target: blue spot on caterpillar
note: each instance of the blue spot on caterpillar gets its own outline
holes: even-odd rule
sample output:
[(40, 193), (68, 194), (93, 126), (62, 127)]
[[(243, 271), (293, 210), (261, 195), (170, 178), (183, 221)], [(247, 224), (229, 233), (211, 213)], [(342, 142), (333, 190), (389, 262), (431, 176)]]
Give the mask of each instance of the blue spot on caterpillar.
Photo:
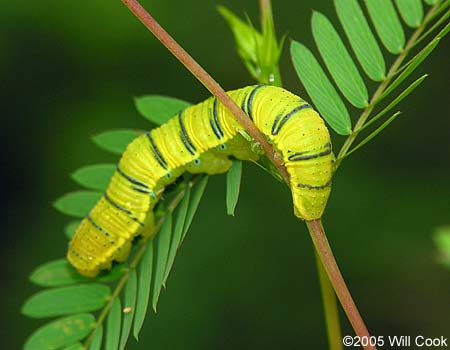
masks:
[[(154, 219), (153, 210), (165, 189), (185, 172), (215, 174), (227, 172), (231, 165), (230, 156), (243, 160), (256, 160), (260, 157), (252, 151), (252, 143), (242, 136), (243, 128), (223, 105), (214, 98), (210, 98), (204, 102), (186, 109), (163, 125), (134, 139), (129, 145), (121, 158), (105, 194), (78, 227), (70, 244), (67, 256), (71, 264), (84, 276), (96, 276), (100, 270), (110, 268), (113, 260), (121, 262), (127, 258), (134, 238), (140, 235), (153, 235)], [(310, 105), (295, 95), (281, 88), (263, 85), (247, 87), (229, 92), (230, 97), (243, 109), (282, 157), (289, 174), (295, 215), (304, 220), (318, 219), (322, 216), (331, 190), (332, 162), (332, 151), (329, 133), (323, 121)]]

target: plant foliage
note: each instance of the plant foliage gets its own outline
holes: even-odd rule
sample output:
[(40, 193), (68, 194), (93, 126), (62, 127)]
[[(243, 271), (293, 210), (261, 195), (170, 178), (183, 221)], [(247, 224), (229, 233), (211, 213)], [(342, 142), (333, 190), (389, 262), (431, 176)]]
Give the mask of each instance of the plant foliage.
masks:
[[(450, 0), (425, 0), (426, 10), (421, 0), (396, 0), (364, 1), (369, 16), (367, 17), (357, 0), (334, 0), (341, 27), (334, 24), (323, 14), (314, 11), (311, 23), (312, 31), (319, 55), (293, 39), (290, 48), (291, 57), (301, 82), (319, 111), (333, 130), (339, 134), (348, 136), (338, 156), (338, 162), (370, 141), (392, 122), (400, 113), (395, 113), (372, 130), (367, 137), (352, 149), (352, 144), (360, 132), (374, 125), (424, 81), (426, 74), (416, 80), (392, 98), (392, 94), (414, 71), (434, 49), (450, 29), (448, 24)], [(125, 349), (130, 333), (137, 339), (147, 314), (150, 302), (155, 312), (162, 288), (166, 286), (177, 252), (185, 238), (208, 182), (208, 176), (197, 175), (184, 180), (170, 197), (160, 202), (156, 210), (158, 236), (150, 240), (140, 239), (127, 263), (113, 265), (112, 270), (91, 280), (81, 276), (63, 259), (47, 262), (32, 272), (30, 279), (34, 284), (47, 288), (32, 296), (24, 303), (22, 311), (26, 316), (42, 318), (64, 317), (51, 320), (36, 330), (25, 343), (24, 350), (91, 349)], [(220, 12), (232, 29), (239, 54), (252, 75), (259, 82), (281, 85), (278, 64), (284, 40), (277, 42), (272, 17), (268, 15), (260, 32), (224, 7), (219, 7)], [(82, 167), (72, 174), (72, 178), (85, 189), (64, 195), (53, 204), (60, 213), (77, 218), (85, 216), (106, 188), (115, 168), (113, 164), (94, 164)], [(188, 102), (169, 97), (150, 95), (135, 98), (136, 109), (148, 120), (156, 124), (161, 124), (178, 111), (189, 106)], [(117, 155), (123, 154), (127, 144), (143, 131), (123, 129), (102, 132), (93, 138), (94, 143), (104, 150)], [(239, 194), (242, 167), (241, 162), (235, 161), (227, 177), (227, 213), (233, 215)], [(436, 242), (445, 256), (449, 255), (449, 240), (447, 231), (436, 236)], [(371, 27), (371, 22), (385, 50), (384, 55), (396, 54), (393, 65), (387, 70), (382, 50)], [(80, 220), (71, 220), (64, 230), (66, 237), (71, 238)], [(378, 88), (370, 94), (366, 86), (368, 79), (378, 82)], [(421, 49), (417, 46), (438, 29), (442, 30)], [(351, 121), (349, 110), (358, 110), (359, 117), (354, 125)], [(401, 22), (414, 29), (410, 37), (406, 39), (407, 28)]]
[[(367, 19), (358, 0), (334, 0), (335, 8), (347, 40), (340, 34), (326, 16), (317, 12), (313, 13), (311, 22), (312, 32), (317, 47), (323, 62), (323, 66), (315, 57), (312, 51), (302, 44), (293, 40), (290, 48), (292, 61), (302, 83), (318, 110), (333, 130), (342, 135), (349, 135), (338, 155), (338, 165), (343, 158), (360, 148), (386, 128), (400, 113), (398, 111), (373, 131), (351, 150), (351, 146), (360, 132), (376, 122), (421, 84), (427, 75), (422, 76), (403, 90), (384, 107), (379, 103), (392, 95), (435, 48), (439, 42), (448, 32), (449, 23), (426, 45), (422, 49), (418, 49), (418, 44), (433, 31), (439, 28), (448, 18), (448, 12), (442, 16), (447, 19), (438, 18), (437, 14), (442, 13), (449, 5), (449, 1), (425, 2), (431, 6), (425, 16), (422, 1), (397, 0), (393, 2), (389, 0), (376, 1), (364, 0), (369, 15)], [(379, 82), (377, 89), (373, 92), (370, 99), (360, 69), (366, 74), (366, 78)], [(352, 126), (346, 102), (360, 110), (356, 123)], [(386, 70), (385, 57), (390, 53), (396, 55), (393, 65)], [(408, 29), (401, 26), (400, 17), (408, 27), (416, 28), (406, 42), (405, 35)], [(371, 22), (379, 39), (387, 52), (383, 52), (369, 23)], [(379, 108), (383, 109), (374, 118), (371, 114)], [(353, 59), (347, 47), (351, 48), (357, 60)]]
[(436, 229), (434, 235), (434, 240), (438, 250), (438, 259), (441, 264), (450, 269), (450, 226), (443, 226)]
[[(72, 315), (67, 318), (50, 322), (36, 330), (27, 341), (25, 346), (26, 350), (60, 349), (67, 346), (71, 349), (102, 349), (125, 349), (130, 333), (137, 339), (147, 313), (150, 301), (155, 311), (162, 287), (166, 284), (177, 253), (197, 210), (207, 184), (208, 176), (194, 176), (178, 186), (176, 192), (168, 203), (162, 200), (156, 212), (159, 217), (160, 232), (155, 239), (148, 241), (143, 240), (136, 246), (133, 258), (127, 263), (114, 265), (111, 270), (93, 279), (81, 276), (64, 258), (48, 262), (35, 269), (30, 276), (30, 280), (36, 285), (48, 288), (30, 297), (23, 306), (22, 311), (26, 316), (37, 318), (47, 318), (65, 315)], [(72, 175), (72, 179), (84, 188), (95, 191), (81, 190), (64, 195), (54, 202), (54, 206), (60, 213), (79, 218), (84, 217), (103, 193), (96, 191), (105, 191), (116, 166), (112, 164), (94, 164), (79, 168)], [(180, 100), (151, 95), (135, 99), (136, 106), (143, 116), (155, 123), (163, 123), (174, 114), (175, 109), (184, 108), (190, 104)], [(129, 142), (143, 132), (123, 129), (104, 132), (94, 137), (94, 143), (101, 148), (114, 154), (121, 154)], [(70, 240), (80, 220), (69, 221), (64, 231)], [(79, 314), (101, 310), (96, 319), (92, 314)], [(83, 331), (77, 328), (75, 323), (84, 325)], [(59, 331), (60, 327), (66, 327), (68, 332)], [(110, 288), (110, 284), (118, 280), (117, 283)], [(174, 217), (174, 226), (172, 230), (172, 217)], [(156, 114), (150, 117), (151, 112)]]

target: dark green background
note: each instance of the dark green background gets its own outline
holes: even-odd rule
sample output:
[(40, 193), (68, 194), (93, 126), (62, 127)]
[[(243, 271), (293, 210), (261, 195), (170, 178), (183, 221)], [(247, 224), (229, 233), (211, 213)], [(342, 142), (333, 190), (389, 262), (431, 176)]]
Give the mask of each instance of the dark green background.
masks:
[[(95, 147), (89, 140), (92, 135), (109, 128), (128, 127), (150, 128), (149, 124), (136, 113), (132, 97), (149, 93), (165, 94), (196, 102), (206, 98), (208, 93), (145, 29), (118, 0), (63, 1), (3, 1), (0, 19), (0, 40), (2, 187), (1, 229), (2, 309), (0, 336), (2, 349), (19, 349), (27, 337), (41, 322), (20, 316), (20, 304), (37, 289), (27, 281), (28, 274), (38, 264), (64, 256), (67, 242), (61, 230), (68, 219), (52, 209), (51, 203), (58, 196), (77, 187), (69, 178), (69, 173), (81, 165), (116, 160)], [(324, 220), (329, 238), (346, 280), (369, 327), (375, 335), (401, 335), (450, 336), (450, 271), (438, 265), (431, 237), (435, 226), (450, 223), (449, 110), (449, 45), (446, 39), (415, 75), (427, 72), (431, 75), (400, 108), (404, 113), (393, 125), (368, 146), (345, 162), (334, 180), (332, 194)], [(158, 315), (148, 317), (138, 346), (133, 340), (128, 349), (325, 349), (326, 341), (321, 302), (312, 248), (305, 225), (294, 218), (288, 190), (251, 165), (245, 165), (241, 197), (235, 218), (225, 215), (225, 177), (213, 177), (194, 223), (177, 259), (166, 291), (161, 295)], [(194, 57), (228, 90), (253, 83), (237, 57), (229, 30), (216, 11), (214, 1), (147, 0), (142, 2)], [(313, 46), (309, 22), (312, 2), (276, 1), (274, 9), (278, 33), (288, 32), (289, 36)], [(285, 87), (303, 96), (307, 95), (295, 76), (285, 48), (281, 66)], [(257, 24), (257, 0), (220, 1), (241, 15), (246, 11)], [(337, 23), (331, 1), (314, 1), (315, 9), (323, 12)], [(344, 335), (352, 331), (343, 316)], [(333, 134), (335, 146), (343, 139)]]

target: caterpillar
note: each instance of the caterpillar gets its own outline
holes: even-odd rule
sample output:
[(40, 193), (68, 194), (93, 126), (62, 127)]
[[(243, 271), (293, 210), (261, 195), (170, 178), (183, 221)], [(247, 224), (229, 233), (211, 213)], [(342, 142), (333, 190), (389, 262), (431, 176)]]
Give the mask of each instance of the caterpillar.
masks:
[[(79, 225), (69, 245), (67, 260), (84, 276), (95, 277), (101, 270), (110, 268), (113, 261), (122, 262), (128, 257), (134, 237), (155, 235), (153, 210), (165, 188), (185, 172), (194, 173), (218, 174), (226, 172), (232, 164), (231, 158), (256, 161), (259, 157), (243, 128), (227, 109), (216, 98), (212, 97), (205, 101), (182, 111), (159, 127), (139, 136), (128, 145), (118, 164), (115, 172), (104, 195)], [(295, 216), (304, 220), (318, 219), (322, 216), (330, 193), (333, 162), (332, 147), (328, 130), (319, 114), (306, 101), (284, 89), (267, 85), (255, 85), (228, 92), (229, 96), (238, 104), (266, 137), (282, 158), (289, 174)]]

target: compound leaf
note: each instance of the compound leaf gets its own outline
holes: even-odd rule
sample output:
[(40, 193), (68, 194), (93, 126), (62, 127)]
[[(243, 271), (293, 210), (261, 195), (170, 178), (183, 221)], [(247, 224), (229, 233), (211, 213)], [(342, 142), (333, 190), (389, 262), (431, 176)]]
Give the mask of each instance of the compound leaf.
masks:
[(127, 129), (120, 129), (114, 130), (106, 131), (96, 135), (92, 138), (93, 142), (101, 148), (114, 154), (121, 155), (125, 150), (128, 144), (143, 132), (139, 131)]
[(56, 200), (53, 205), (59, 211), (67, 215), (80, 218), (85, 217), (98, 201), (101, 197), (102, 193), (98, 192), (88, 191), (74, 191), (66, 194)]
[(71, 345), (87, 336), (93, 328), (95, 324), (95, 317), (90, 314), (78, 314), (56, 320), (41, 327), (34, 332), (27, 340), (24, 346), (24, 350), (55, 350), (62, 347)]
[(378, 35), (388, 51), (394, 54), (398, 54), (403, 50), (405, 43), (405, 35), (400, 21), (394, 6), (391, 0), (379, 0), (375, 1), (371, 0), (365, 0), (365, 3)]
[(351, 123), (348, 111), (340, 97), (320, 66), (316, 59), (308, 48), (296, 41), (292, 41), (291, 46), (291, 57), (296, 71), (306, 90), (322, 116), (327, 122), (338, 134), (347, 135), (351, 134)]
[(119, 345), (120, 334), (121, 318), (122, 312), (120, 298), (116, 297), (113, 301), (111, 307), (108, 314), (106, 327), (105, 350), (117, 350)]
[(226, 197), (227, 215), (234, 215), (235, 208), (237, 204), (239, 196), (241, 182), (242, 172), (242, 162), (239, 160), (233, 160), (231, 167), (227, 173), (226, 178), (227, 188), (226, 193)]
[(326, 16), (318, 12), (314, 12), (312, 18), (312, 30), (315, 41), (321, 55), (333, 79), (340, 90), (350, 103), (359, 108), (364, 108), (368, 102), (368, 94), (367, 89), (361, 76), (344, 44), (332, 24)]
[(87, 283), (95, 281), (98, 282), (111, 282), (121, 277), (126, 270), (126, 266), (117, 264), (113, 266), (111, 270), (106, 273), (101, 274), (94, 279), (85, 277), (79, 274), (74, 267), (73, 268), (66, 259), (59, 259), (45, 263), (37, 267), (30, 275), (30, 280), (37, 285), (47, 287), (55, 287), (80, 283)]
[(125, 349), (126, 344), (129, 336), (135, 311), (137, 291), (137, 275), (135, 269), (130, 269), (129, 275), (127, 283), (125, 287), (124, 298), (124, 313), (123, 318), (122, 329), (120, 339), (120, 348), (121, 350)]
[(106, 304), (110, 295), (110, 290), (107, 286), (99, 284), (86, 284), (84, 285), (79, 285), (64, 287), (50, 289), (39, 292), (29, 298), (22, 307), (22, 313), (27, 316), (36, 318), (57, 316), (81, 312), (93, 311), (98, 310)]
[(102, 191), (106, 190), (111, 178), (116, 170), (116, 165), (112, 164), (96, 164), (82, 167), (78, 169), (71, 175), (74, 180), (79, 184), (89, 189)]
[(209, 177), (204, 175), (193, 187), (189, 201), (184, 228), (183, 227), (183, 232), (181, 242), (183, 241), (191, 224), (205, 190)]
[(158, 125), (164, 124), (168, 120), (179, 112), (185, 109), (191, 105), (190, 103), (176, 98), (158, 95), (145, 95), (147, 96), (135, 97), (135, 105), (140, 114), (150, 121)]
[(157, 238), (156, 249), (156, 260), (153, 292), (152, 307), (156, 313), (156, 308), (163, 282), (166, 269), (169, 250), (172, 233), (172, 213), (168, 211), (164, 220), (163, 226), (158, 234)]
[(75, 233), (76, 230), (81, 222), (81, 220), (71, 220), (65, 227), (64, 232), (67, 238), (71, 239)]
[(93, 336), (92, 341), (90, 345), (89, 350), (100, 350), (101, 348), (103, 337), (103, 326), (101, 325), (99, 325), (95, 331)]
[(153, 241), (148, 242), (148, 243), (140, 264), (140, 270), (138, 275), (137, 296), (135, 317), (133, 327), (133, 334), (136, 340), (138, 340), (139, 333), (144, 321), (147, 311), (149, 298), (150, 294), (150, 290), (152, 278), (153, 264), (153, 252), (154, 250), (153, 245)]
[(416, 28), (421, 24), (424, 14), (423, 10), (423, 6), (421, 0), (395, 0), (395, 2), (402, 18), (407, 25), (411, 27)]
[(365, 72), (373, 81), (380, 81), (384, 79), (386, 70), (384, 58), (362, 10), (357, 0), (335, 0), (334, 2), (339, 19), (350, 42), (350, 44), (357, 58)]
[(175, 222), (172, 240), (171, 240), (169, 252), (165, 274), (163, 284), (165, 286), (169, 275), (173, 265), (177, 251), (180, 245), (184, 226), (186, 221), (187, 211), (189, 203), (191, 188), (189, 184), (188, 184), (185, 190), (183, 199), (177, 209), (175, 217)]

